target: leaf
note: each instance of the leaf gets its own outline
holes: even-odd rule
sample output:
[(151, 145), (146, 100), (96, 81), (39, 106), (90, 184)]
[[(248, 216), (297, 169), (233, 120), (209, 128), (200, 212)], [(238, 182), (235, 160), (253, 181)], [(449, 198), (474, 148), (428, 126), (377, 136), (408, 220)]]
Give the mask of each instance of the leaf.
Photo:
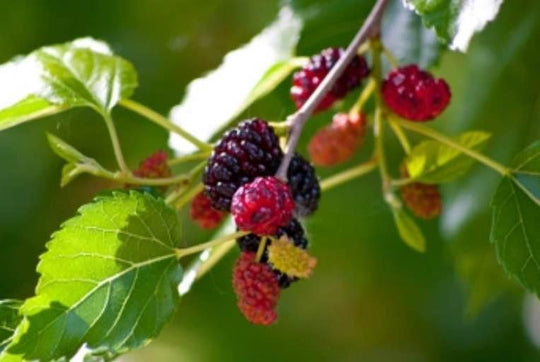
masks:
[(10, 342), (14, 333), (15, 329), (22, 319), (22, 316), (19, 315), (19, 309), (22, 303), (21, 301), (15, 300), (2, 300), (0, 303), (0, 351), (1, 353)]
[(481, 31), (487, 23), (495, 19), (503, 0), (403, 0), (404, 5), (417, 12), (422, 18), (426, 26), (434, 28), (439, 38), (445, 43), (451, 43), (449, 48), (465, 52), (474, 33)]
[[(216, 69), (201, 78), (194, 80), (188, 85), (186, 95), (180, 104), (171, 109), (170, 118), (180, 126), (201, 140), (207, 141), (227, 125), (247, 108), (253, 101), (271, 91), (273, 87), (277, 86), (279, 78), (283, 78), (285, 69), (278, 65), (283, 62), (289, 62), (293, 56), (302, 26), (301, 19), (287, 6), (280, 11), (277, 19), (256, 36), (247, 44), (225, 55), (223, 63)], [(195, 149), (192, 145), (176, 135), (171, 135), (170, 144), (173, 149), (180, 153), (189, 153)]]
[(44, 117), (64, 111), (66, 107), (54, 105), (43, 99), (31, 95), (27, 98), (6, 109), (0, 110), (0, 131), (20, 124), (31, 120)]
[[(121, 99), (129, 98), (133, 93), (137, 85), (137, 78), (136, 71), (130, 63), (119, 57), (112, 55), (108, 49), (105, 53), (100, 50), (79, 46), (82, 40), (55, 46), (44, 47), (33, 53), (42, 68), (40, 74), (44, 87), (38, 95), (52, 103), (75, 107), (80, 106), (89, 106), (108, 113)], [(87, 39), (82, 44), (88, 42), (94, 45), (95, 40)], [(97, 45), (104, 45), (98, 41)]]
[(425, 252), (426, 248), (426, 242), (424, 236), (422, 232), (416, 223), (403, 209), (399, 208), (394, 208), (393, 213), (396, 226), (399, 234), (403, 242), (413, 249), (420, 252)]
[(85, 155), (61, 139), (53, 135), (48, 133), (47, 136), (50, 147), (56, 154), (69, 162), (63, 167), (62, 171), (61, 186), (63, 187), (73, 180), (79, 175), (83, 173), (89, 173), (97, 176), (109, 173), (111, 173), (101, 166), (96, 160)]
[(72, 162), (79, 162), (84, 161), (88, 158), (66, 142), (52, 134), (47, 133), (48, 142), (52, 150), (59, 156), (67, 161)]
[(89, 106), (102, 113), (108, 112), (122, 99), (130, 97), (137, 85), (137, 73), (129, 62), (113, 54), (105, 43), (89, 38), (81, 38), (65, 44), (42, 47), (25, 57), (21, 57), (0, 66), (0, 131), (22, 123), (66, 110), (73, 107)]
[(242, 110), (246, 108), (257, 100), (268, 94), (273, 90), (297, 68), (303, 66), (308, 60), (308, 58), (302, 58), (298, 57), (275, 63), (274, 65), (270, 67), (251, 91), (248, 97), (244, 103), (240, 108)]
[[(540, 156), (540, 142), (536, 142), (521, 153), (514, 160), (511, 166), (514, 170), (515, 178), (513, 175), (505, 176), (498, 187), (492, 202), (493, 212), (490, 240), (495, 244), (498, 260), (506, 272), (521, 283), (526, 289), (540, 296), (540, 229), (538, 225), (540, 218), (540, 201), (538, 197), (540, 181), (540, 164), (538, 160)], [(533, 181), (523, 185), (517, 177), (519, 175), (529, 175)]]
[(512, 169), (515, 179), (529, 191), (536, 200), (540, 199), (540, 141), (537, 141), (520, 153), (512, 162)]
[[(474, 160), (454, 148), (433, 140), (429, 140), (422, 142), (413, 148), (406, 160), (406, 164), (408, 173), (411, 178), (426, 183), (438, 184), (450, 181), (462, 176), (474, 164)], [(477, 131), (472, 131), (461, 134), (453, 139), (464, 147), (478, 150), (482, 148), (490, 136), (488, 133)]]
[(396, 57), (401, 64), (418, 64), (421, 68), (425, 69), (429, 68), (438, 62), (443, 48), (439, 42), (435, 33), (432, 29), (428, 29), (423, 26), (421, 19), (412, 12), (404, 8), (401, 0), (395, 0), (390, 2), (384, 14), (382, 27), (384, 30), (382, 33), (382, 40), (385, 45)]
[(55, 233), (47, 246), (47, 252), (42, 255), (37, 270), (41, 274), (36, 291), (36, 296), (26, 301), (20, 310), (25, 319), (18, 327), (14, 339), (0, 358), (3, 362), (11, 358), (48, 360), (72, 357), (84, 343), (89, 351), (120, 353), (142, 346), (157, 335), (174, 311), (178, 302), (177, 284), (183, 274), (174, 249), (180, 238), (180, 227), (175, 210), (165, 204), (162, 199), (156, 199), (147, 193), (129, 192), (116, 192), (112, 196), (97, 198), (91, 203), (80, 208), (79, 215), (65, 222), (61, 230)]

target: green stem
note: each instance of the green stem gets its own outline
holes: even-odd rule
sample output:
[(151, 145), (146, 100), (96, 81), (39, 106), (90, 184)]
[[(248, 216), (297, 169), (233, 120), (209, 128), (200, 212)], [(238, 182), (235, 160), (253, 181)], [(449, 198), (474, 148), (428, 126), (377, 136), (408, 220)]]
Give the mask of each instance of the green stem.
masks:
[(262, 237), (261, 241), (260, 241), (256, 255), (255, 260), (257, 263), (260, 262), (262, 257), (264, 253), (264, 251), (268, 242), (268, 237)]
[(205, 261), (197, 271), (196, 278), (198, 279), (202, 277), (207, 272), (224, 256), (236, 245), (235, 239), (227, 241), (220, 245), (211, 249), (209, 258)]
[(401, 178), (403, 179), (392, 180), (391, 182), (391, 186), (395, 188), (399, 188), (399, 187), (407, 185), (415, 182), (413, 179), (409, 178)]
[(382, 53), (390, 63), (393, 68), (395, 68), (399, 67), (399, 62), (392, 52), (387, 49), (386, 47), (382, 46)]
[(383, 188), (387, 189), (388, 180), (389, 178), (386, 163), (384, 148), (384, 130), (382, 120), (382, 113), (381, 84), (382, 71), (381, 66), (381, 45), (379, 41), (372, 41), (372, 51), (373, 66), (372, 75), (372, 80), (375, 86), (375, 96), (376, 106), (374, 118), (374, 126), (375, 148), (376, 155), (379, 160), (379, 167), (383, 183)]
[(384, 125), (382, 121), (382, 111), (380, 107), (377, 107), (375, 114), (375, 122), (374, 120), (375, 128), (375, 144), (376, 154), (379, 160), (380, 160), (379, 165), (380, 172), (383, 184), (383, 188), (385, 191), (388, 187), (390, 182), (390, 178), (386, 162), (386, 157), (384, 147)]
[(432, 129), (419, 124), (397, 118), (395, 115), (389, 120), (399, 125), (416, 133), (429, 137), (455, 149), (465, 154), (497, 172), (503, 176), (509, 175), (510, 171), (507, 167), (476, 151), (466, 147), (446, 136)]
[[(201, 182), (196, 185), (188, 190), (179, 187), (167, 196), (166, 202), (171, 205), (177, 204), (176, 205), (179, 210), (199, 193), (203, 191), (203, 186)], [(206, 162), (201, 162), (190, 171), (187, 177), (190, 181), (186, 184), (193, 184), (194, 180), (198, 178), (199, 175), (202, 171), (206, 165)]]
[(391, 183), (391, 178), (388, 171), (384, 146), (384, 134), (383, 111), (384, 107), (381, 95), (382, 69), (381, 51), (383, 50), (380, 40), (372, 41), (372, 47), (373, 71), (372, 76), (376, 84), (375, 96), (376, 106), (374, 120), (375, 153), (379, 161), (379, 170), (381, 175), (383, 195), (386, 202), (393, 208), (397, 208), (401, 206), (400, 202), (392, 192)]
[(370, 50), (370, 40), (366, 41), (358, 48), (357, 53), (359, 55), (363, 55)]
[(365, 104), (368, 100), (371, 95), (376, 88), (376, 83), (373, 78), (370, 78), (369, 82), (368, 83), (364, 88), (357, 101), (353, 106), (349, 112), (351, 115), (355, 115), (361, 112)]
[(210, 150), (204, 150), (198, 152), (187, 155), (182, 156), (169, 160), (168, 163), (169, 166), (173, 166), (187, 162), (204, 159), (206, 159), (211, 155), (212, 151)]
[(390, 122), (390, 125), (393, 131), (401, 145), (406, 155), (409, 155), (411, 151), (411, 146), (409, 141), (405, 133), (401, 127), (397, 124), (393, 122)]
[(187, 204), (198, 194), (203, 191), (204, 187), (201, 182), (192, 188), (186, 191), (176, 193), (174, 192), (168, 197), (166, 201), (170, 204), (174, 204), (177, 209), (181, 209)]
[(202, 173), (205, 168), (207, 164), (207, 163), (205, 160), (197, 165), (189, 172), (189, 176), (193, 179), (197, 178)]
[(175, 249), (175, 253), (178, 259), (204, 250), (210, 248), (217, 246), (228, 241), (237, 239), (250, 233), (248, 232), (241, 231), (218, 238), (217, 239), (193, 246), (192, 247)]
[(320, 182), (320, 186), (322, 191), (326, 191), (351, 180), (359, 177), (369, 173), (377, 167), (378, 163), (377, 159), (373, 157), (373, 159), (344, 171), (331, 176), (325, 179)]
[(110, 114), (105, 112), (104, 113), (100, 112), (102, 115), (105, 121), (110, 137), (113, 147), (113, 149), (117, 163), (123, 175), (131, 175), (131, 172), (126, 164), (124, 156), (121, 147), (116, 128), (113, 120)]
[(176, 184), (186, 184), (191, 180), (191, 176), (183, 175), (179, 175), (166, 178), (145, 178), (137, 177), (130, 173), (127, 175), (121, 172), (113, 172), (106, 169), (97, 163), (92, 165), (88, 164), (77, 164), (76, 166), (80, 173), (88, 173), (94, 176), (114, 181), (120, 183), (135, 185), (164, 186)]
[(183, 275), (183, 279), (179, 287), (179, 292), (181, 296), (187, 294), (190, 290), (194, 282), (203, 276), (217, 264), (230, 250), (236, 246), (235, 240), (229, 240), (213, 248), (207, 249), (200, 254), (185, 270)]
[(201, 150), (212, 150), (213, 146), (207, 143), (200, 140), (172, 122), (165, 117), (153, 110), (139, 103), (129, 99), (125, 99), (120, 101), (120, 105), (130, 110), (143, 116), (153, 122), (166, 129), (179, 135), (197, 147)]
[(164, 186), (183, 183), (188, 183), (191, 179), (185, 175), (181, 175), (165, 178), (142, 178), (130, 176), (126, 177), (118, 174), (114, 178), (114, 180), (120, 182), (128, 184), (140, 185), (157, 186)]

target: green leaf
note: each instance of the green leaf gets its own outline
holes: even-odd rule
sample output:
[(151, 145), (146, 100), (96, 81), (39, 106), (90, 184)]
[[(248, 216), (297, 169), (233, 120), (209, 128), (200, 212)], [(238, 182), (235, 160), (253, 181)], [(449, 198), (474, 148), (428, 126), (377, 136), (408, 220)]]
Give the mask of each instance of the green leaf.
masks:
[(73, 180), (79, 175), (83, 173), (89, 173), (98, 176), (111, 173), (100, 165), (96, 160), (85, 155), (61, 139), (53, 135), (48, 133), (47, 136), (50, 147), (56, 154), (69, 162), (63, 167), (62, 171), (61, 186), (63, 187)]
[[(201, 140), (208, 141), (217, 133), (228, 126), (232, 120), (239, 115), (255, 100), (271, 91), (286, 75), (292, 69), (279, 65), (284, 62), (290, 65), (294, 63), (293, 57), (302, 27), (302, 20), (287, 6), (282, 8), (276, 20), (264, 29), (247, 44), (226, 54), (223, 62), (220, 66), (203, 77), (193, 80), (187, 87), (186, 95), (180, 104), (171, 109), (171, 119), (183, 128)], [(182, 153), (190, 152), (195, 149), (191, 144), (176, 135), (172, 135), (170, 142), (172, 148)]]
[(383, 28), (382, 37), (383, 44), (393, 53), (401, 64), (409, 64), (414, 63), (425, 69), (429, 68), (438, 62), (443, 48), (437, 39), (435, 32), (431, 29), (424, 27), (420, 18), (412, 12), (404, 8), (401, 1), (397, 0), (390, 2), (384, 14), (382, 28)]
[(25, 57), (21, 57), (0, 66), (0, 131), (25, 122), (60, 112), (73, 107), (88, 106), (102, 113), (108, 112), (122, 99), (130, 97), (137, 85), (137, 73), (129, 62), (113, 54), (105, 43), (89, 38), (81, 38), (65, 44), (42, 47)]
[(32, 95), (27, 98), (6, 109), (0, 110), (0, 131), (20, 124), (31, 120), (44, 117), (64, 111), (65, 107), (51, 104), (50, 102)]
[(536, 200), (540, 200), (540, 141), (537, 141), (520, 153), (513, 161), (511, 166), (515, 179), (529, 191)]
[(59, 156), (69, 162), (85, 162), (88, 158), (75, 148), (53, 134), (47, 133), (48, 142), (52, 150)]
[[(492, 202), (493, 212), (490, 240), (495, 244), (498, 259), (507, 273), (517, 280), (528, 290), (540, 297), (540, 229), (538, 225), (540, 218), (540, 199), (538, 198), (540, 181), (540, 164), (538, 160), (540, 156), (540, 142), (536, 142), (517, 156), (512, 163), (511, 167), (515, 170), (513, 175), (504, 177), (497, 189)], [(516, 177), (520, 175), (527, 175), (530, 182), (524, 184)]]
[(257, 100), (268, 94), (278, 86), (283, 81), (297, 68), (302, 66), (308, 62), (308, 58), (302, 58), (298, 57), (275, 63), (274, 65), (270, 67), (251, 91), (248, 97), (244, 103), (240, 108), (242, 110), (246, 108)]
[(129, 98), (133, 93), (137, 85), (137, 78), (136, 71), (130, 63), (119, 57), (112, 55), (107, 47), (105, 53), (95, 47), (104, 45), (100, 43), (94, 44), (95, 40), (89, 40), (93, 48), (79, 46), (81, 40), (61, 45), (45, 47), (37, 50), (34, 54), (42, 68), (40, 76), (45, 86), (38, 95), (54, 104), (58, 104), (75, 107), (80, 106), (89, 106), (108, 113), (121, 99)]
[(22, 319), (22, 316), (19, 315), (19, 309), (22, 303), (21, 301), (15, 300), (2, 300), (0, 303), (0, 351), (1, 353), (10, 342), (15, 331), (15, 329)]
[[(438, 141), (429, 140), (422, 142), (413, 148), (406, 160), (407, 171), (412, 179), (427, 183), (438, 184), (454, 180), (467, 172), (470, 167), (474, 164), (474, 160), (454, 148), (438, 142)], [(475, 131), (463, 133), (463, 134), (454, 138), (456, 142), (465, 147), (477, 150), (481, 149), (489, 138), (489, 134), (485, 132)]]
[(426, 243), (425, 238), (422, 232), (416, 223), (403, 209), (399, 208), (393, 208), (393, 214), (396, 226), (399, 234), (403, 242), (413, 249), (420, 252), (425, 252), (426, 247)]
[(465, 52), (474, 33), (481, 31), (487, 23), (495, 19), (503, 0), (403, 0), (404, 5), (416, 11), (422, 18), (426, 26), (434, 28), (439, 38), (445, 43), (450, 43), (450, 48)]
[(177, 259), (175, 248), (180, 238), (180, 227), (175, 210), (148, 194), (133, 192), (115, 192), (112, 196), (96, 198), (92, 203), (80, 208), (79, 215), (65, 222), (61, 230), (55, 233), (47, 246), (48, 250), (42, 257), (37, 269), (41, 275), (36, 291), (36, 296), (26, 301), (20, 309), (24, 319), (17, 329), (14, 339), (0, 358), (2, 361), (16, 358), (48, 360), (63, 358), (69, 359), (84, 343), (89, 352), (109, 350), (111, 354), (124, 352), (144, 345), (156, 336), (175, 310), (178, 300), (177, 285), (183, 273)]

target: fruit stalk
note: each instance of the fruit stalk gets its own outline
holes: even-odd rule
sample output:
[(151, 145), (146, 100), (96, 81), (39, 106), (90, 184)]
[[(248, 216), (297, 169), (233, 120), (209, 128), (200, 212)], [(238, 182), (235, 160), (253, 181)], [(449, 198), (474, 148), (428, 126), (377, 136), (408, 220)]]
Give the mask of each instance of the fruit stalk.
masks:
[(280, 179), (285, 182), (287, 181), (287, 170), (297, 144), (306, 121), (310, 116), (324, 97), (342, 74), (347, 66), (355, 55), (357, 54), (357, 50), (366, 39), (377, 36), (380, 31), (380, 26), (382, 15), (389, 0), (377, 0), (368, 17), (345, 51), (342, 56), (306, 102), (302, 106), (298, 111), (288, 117), (287, 122), (291, 128), (290, 131), (290, 136), (287, 144), (286, 151), (276, 175)]

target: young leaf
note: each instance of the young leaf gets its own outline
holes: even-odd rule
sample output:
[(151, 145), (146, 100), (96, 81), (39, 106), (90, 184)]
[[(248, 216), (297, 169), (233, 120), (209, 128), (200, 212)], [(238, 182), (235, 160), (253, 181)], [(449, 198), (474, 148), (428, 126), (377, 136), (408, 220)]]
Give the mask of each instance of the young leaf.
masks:
[(418, 226), (415, 222), (403, 209), (399, 208), (394, 208), (393, 213), (396, 226), (399, 234), (403, 242), (413, 249), (420, 252), (425, 252), (426, 247), (426, 243), (425, 238), (422, 232)]
[(21, 301), (13, 300), (2, 300), (0, 303), (0, 352), (2, 352), (5, 348), (11, 341), (13, 335), (15, 331), (15, 329), (22, 319), (22, 316), (19, 315), (19, 309), (22, 303)]
[(26, 301), (20, 309), (24, 319), (18, 327), (13, 340), (0, 359), (49, 360), (70, 359), (84, 343), (89, 351), (108, 351), (113, 354), (125, 352), (143, 345), (156, 336), (175, 310), (179, 298), (176, 287), (183, 274), (174, 250), (180, 238), (180, 227), (175, 210), (149, 194), (133, 192), (114, 192), (112, 196), (97, 198), (91, 203), (80, 208), (79, 215), (67, 221), (47, 245), (47, 252), (43, 254), (37, 270), (41, 275), (36, 291), (36, 296)]
[(119, 100), (130, 97), (137, 85), (137, 73), (129, 62), (113, 54), (105, 43), (89, 38), (82, 38), (65, 44), (43, 47), (23, 57), (0, 66), (0, 130), (5, 129), (32, 120), (57, 113), (72, 107), (89, 106), (102, 113), (109, 112)]
[(446, 0), (403, 0), (404, 5), (417, 12), (422, 18), (427, 27), (433, 27), (441, 40), (446, 43), (450, 43), (450, 48), (462, 51), (466, 51), (471, 38), (477, 32), (481, 31), (487, 23), (495, 19), (503, 0), (470, 0), (466, 1)]
[(63, 187), (73, 180), (79, 175), (83, 173), (89, 173), (95, 175), (102, 175), (108, 173), (110, 173), (100, 165), (96, 160), (85, 155), (61, 139), (53, 135), (48, 133), (47, 136), (50, 147), (56, 154), (68, 162), (63, 168), (62, 172), (61, 185)]
[(52, 150), (59, 156), (69, 162), (75, 162), (73, 163), (81, 162), (85, 162), (88, 158), (75, 148), (53, 134), (47, 133), (48, 142)]
[[(119, 57), (112, 55), (109, 51), (105, 52), (87, 47), (80, 47), (81, 40), (61, 45), (45, 47), (38, 50), (34, 53), (36, 59), (42, 68), (40, 74), (44, 87), (38, 95), (54, 104), (64, 105), (73, 107), (82, 106), (89, 106), (97, 109), (102, 112), (109, 112), (120, 99), (129, 98), (133, 93), (137, 85), (137, 78), (136, 71), (130, 63)], [(87, 40), (93, 43), (95, 40)]]
[[(430, 140), (422, 142), (413, 148), (406, 160), (406, 164), (408, 173), (411, 178), (426, 183), (439, 184), (453, 180), (465, 174), (469, 168), (473, 165), (474, 161), (454, 148), (440, 143), (437, 141)], [(484, 146), (490, 136), (488, 133), (477, 131), (471, 131), (455, 137), (455, 141), (465, 147), (477, 150)]]
[[(498, 259), (507, 273), (520, 282), (528, 290), (540, 297), (540, 229), (538, 225), (540, 218), (540, 167), (540, 142), (536, 142), (521, 153), (515, 158), (511, 165), (515, 174), (504, 177), (497, 189), (492, 202), (493, 211), (492, 226), (490, 238), (495, 245)], [(527, 183), (522, 183), (520, 177), (527, 176)]]
[(382, 27), (384, 30), (382, 33), (382, 42), (387, 48), (391, 50), (401, 64), (409, 64), (414, 63), (425, 69), (429, 68), (438, 62), (443, 48), (439, 42), (435, 33), (432, 29), (428, 29), (424, 27), (420, 18), (412, 12), (404, 8), (401, 1), (397, 0), (390, 2), (384, 14)]
[[(280, 69), (280, 77), (275, 79), (277, 73), (269, 74), (271, 68), (278, 69), (278, 63), (287, 62), (292, 59), (302, 26), (302, 20), (286, 5), (280, 12), (277, 19), (256, 36), (247, 44), (225, 55), (223, 63), (216, 69), (201, 78), (194, 80), (188, 85), (186, 95), (180, 104), (171, 110), (171, 119), (192, 134), (202, 140), (207, 141), (215, 134), (228, 125), (232, 120), (246, 109), (257, 98), (269, 92), (278, 84), (277, 80), (284, 76), (284, 69)], [(193, 146), (176, 135), (171, 135), (170, 146), (178, 152), (188, 153), (194, 150)], [(263, 77), (269, 82), (263, 85)]]

